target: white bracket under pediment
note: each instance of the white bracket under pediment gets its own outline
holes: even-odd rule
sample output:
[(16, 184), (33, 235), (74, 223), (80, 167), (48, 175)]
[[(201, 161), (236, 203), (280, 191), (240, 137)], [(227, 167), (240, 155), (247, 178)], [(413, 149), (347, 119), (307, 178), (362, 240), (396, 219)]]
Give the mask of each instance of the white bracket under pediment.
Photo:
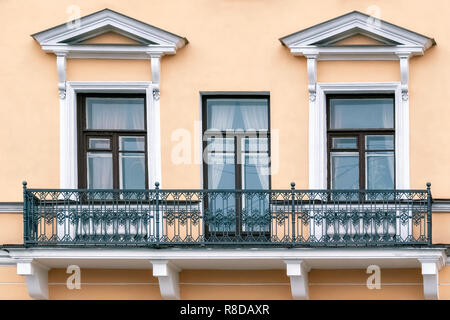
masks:
[[(32, 35), (34, 39), (38, 41), (44, 51), (54, 53), (57, 57), (58, 86), (60, 98), (65, 100), (66, 74), (66, 60), (70, 58), (93, 59), (134, 59), (151, 60), (152, 74), (152, 81), (155, 85), (154, 95), (159, 99), (160, 59), (163, 55), (176, 53), (177, 49), (181, 48), (188, 43), (187, 39), (108, 9), (105, 9), (79, 19), (76, 23), (66, 23)], [(138, 42), (138, 44), (87, 44), (83, 42), (87, 40), (108, 32), (115, 32)]]

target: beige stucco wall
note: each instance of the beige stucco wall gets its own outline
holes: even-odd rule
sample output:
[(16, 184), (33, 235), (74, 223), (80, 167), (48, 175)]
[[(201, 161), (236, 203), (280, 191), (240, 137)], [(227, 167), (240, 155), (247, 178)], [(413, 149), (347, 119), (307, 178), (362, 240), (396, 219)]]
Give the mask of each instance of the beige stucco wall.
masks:
[(7, 244), (23, 244), (23, 217), (22, 213), (0, 213), (0, 245)]
[[(239, 299), (292, 299), (289, 282), (284, 270), (182, 270), (179, 275), (181, 299)], [(310, 298), (314, 300), (319, 299), (393, 299), (397, 300), (412, 299), (423, 299), (422, 277), (419, 269), (381, 269), (381, 289), (367, 289), (366, 282), (368, 276), (364, 270), (318, 270), (312, 269), (309, 274), (309, 284)], [(69, 290), (66, 286), (68, 275), (64, 269), (52, 269), (49, 273), (49, 293), (50, 299), (161, 299), (158, 282), (152, 275), (151, 270), (121, 270), (99, 269), (81, 269), (81, 290)], [(0, 267), (0, 299), (29, 299), (24, 277), (16, 275), (16, 267)], [(450, 266), (440, 271), (440, 299), (450, 299), (450, 292), (447, 288), (450, 282)]]
[[(176, 142), (171, 140), (172, 131), (180, 128), (189, 130), (193, 134), (195, 121), (199, 120), (199, 93), (203, 91), (269, 91), (271, 100), (271, 130), (279, 130), (279, 171), (273, 173), (273, 188), (288, 188), (291, 181), (295, 181), (300, 189), (308, 187), (308, 105), (305, 60), (291, 55), (277, 40), (283, 36), (353, 10), (365, 12), (374, 4), (372, 0), (325, 0), (318, 2), (291, 0), (238, 1), (178, 0), (163, 1), (147, 0), (129, 2), (80, 0), (76, 2), (83, 16), (107, 7), (185, 37), (191, 42), (175, 55), (162, 58), (161, 119), (163, 184), (168, 188), (200, 187), (200, 164), (176, 165), (171, 162), (171, 152)], [(0, 5), (0, 19), (5, 27), (0, 30), (0, 60), (4, 62), (0, 76), (0, 151), (0, 201), (21, 201), (21, 181), (26, 178), (32, 187), (59, 187), (59, 108), (55, 56), (44, 53), (29, 35), (67, 21), (70, 15), (65, 11), (74, 1), (64, 0), (27, 1), (23, 0), (3, 0)], [(435, 38), (438, 44), (425, 55), (411, 60), (411, 188), (423, 188), (426, 181), (432, 181), (433, 196), (443, 198), (450, 196), (450, 148), (444, 148), (450, 137), (446, 124), (450, 122), (450, 114), (445, 102), (449, 100), (448, 79), (450, 68), (447, 59), (450, 43), (447, 39), (448, 21), (446, 17), (450, 4), (447, 0), (435, 0), (432, 5), (422, 1), (400, 0), (396, 1), (382, 0), (375, 3), (381, 9), (381, 18), (401, 26)], [(129, 61), (73, 60), (67, 63), (68, 80), (151, 80), (149, 61)], [(399, 81), (398, 62), (319, 62), (318, 81)], [(105, 35), (96, 42), (123, 41), (113, 36)], [(305, 14), (305, 4), (313, 14)]]

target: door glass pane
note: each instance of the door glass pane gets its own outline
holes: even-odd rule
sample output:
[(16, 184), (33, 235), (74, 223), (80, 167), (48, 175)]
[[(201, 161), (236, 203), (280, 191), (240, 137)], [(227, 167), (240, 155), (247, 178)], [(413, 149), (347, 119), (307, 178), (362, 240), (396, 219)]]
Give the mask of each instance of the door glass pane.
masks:
[(332, 189), (359, 189), (359, 154), (355, 152), (332, 152), (330, 156), (331, 160), (331, 185)]
[(145, 155), (141, 153), (119, 153), (119, 166), (120, 188), (123, 189), (145, 189)]
[(268, 130), (268, 104), (266, 99), (208, 99), (207, 105), (208, 129), (221, 130)]
[(140, 137), (128, 136), (126, 137), (122, 136), (120, 137), (119, 138), (119, 150), (122, 151), (145, 151), (145, 137)]
[(89, 149), (105, 149), (109, 150), (110, 148), (110, 139), (98, 138), (89, 138)]
[(389, 98), (368, 98), (364, 99), (330, 99), (330, 129), (347, 129), (370, 128), (394, 128), (394, 108), (393, 99)]
[(390, 150), (394, 149), (394, 136), (390, 135), (368, 135), (370, 136), (366, 136), (366, 150)]
[[(211, 232), (236, 232), (236, 198), (234, 193), (223, 192), (217, 191), (219, 192), (210, 193), (208, 199), (208, 211), (205, 218), (208, 223), (208, 227)], [(235, 173), (234, 154), (210, 153), (208, 156), (208, 186), (212, 189), (235, 189)]]
[(209, 137), (207, 140), (207, 147), (208, 151), (225, 152), (234, 152), (234, 138), (229, 138), (213, 137)]
[(332, 138), (332, 148), (339, 149), (356, 149), (357, 147), (357, 138), (355, 137), (344, 137), (340, 138)]
[(268, 138), (261, 138), (257, 137), (259, 138), (246, 138), (242, 141), (244, 141), (242, 145), (243, 147), (243, 151), (250, 152), (267, 152), (268, 150)]
[(366, 154), (366, 189), (394, 189), (394, 152), (371, 152)]
[(248, 154), (244, 156), (243, 175), (243, 183), (244, 189), (260, 190), (261, 189), (268, 189), (269, 185), (269, 159), (268, 155), (264, 153), (258, 154)]
[(86, 122), (87, 129), (110, 130), (144, 130), (145, 128), (144, 124), (145, 116), (144, 107), (145, 109), (144, 98), (112, 98), (86, 97)]
[(208, 156), (208, 186), (212, 189), (235, 189), (235, 171), (234, 154), (210, 153)]
[(112, 189), (113, 187), (112, 157), (112, 153), (99, 153), (87, 153), (87, 184), (89, 189)]
[[(265, 193), (252, 192), (243, 194), (243, 203), (242, 218), (243, 222), (242, 225), (243, 231), (250, 232), (269, 232), (270, 227), (269, 196)], [(268, 190), (269, 186), (269, 158), (266, 153), (244, 154), (243, 169), (243, 185), (246, 190)]]

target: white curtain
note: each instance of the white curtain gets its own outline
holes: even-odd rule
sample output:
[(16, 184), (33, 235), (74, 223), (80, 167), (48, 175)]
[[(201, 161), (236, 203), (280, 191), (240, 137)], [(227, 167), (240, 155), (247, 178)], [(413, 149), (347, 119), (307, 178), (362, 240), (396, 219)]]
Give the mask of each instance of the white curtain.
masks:
[(267, 105), (265, 101), (253, 100), (255, 101), (245, 101), (239, 108), (241, 112), (244, 125), (244, 130), (249, 130), (268, 129), (268, 114)]
[(112, 159), (111, 153), (88, 153), (87, 157), (88, 165), (88, 188), (93, 189), (113, 189)]
[(144, 129), (144, 98), (87, 98), (87, 125), (89, 129)]
[(235, 114), (235, 105), (233, 101), (223, 100), (219, 100), (215, 101), (211, 101), (208, 105), (209, 109), (209, 121), (208, 128), (218, 130), (228, 130), (233, 129), (233, 122)]

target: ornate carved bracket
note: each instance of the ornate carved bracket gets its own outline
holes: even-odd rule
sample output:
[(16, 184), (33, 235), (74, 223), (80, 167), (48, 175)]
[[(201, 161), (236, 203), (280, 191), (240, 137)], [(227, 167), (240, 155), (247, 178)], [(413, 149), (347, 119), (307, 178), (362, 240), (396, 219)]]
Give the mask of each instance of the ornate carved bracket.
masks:
[(409, 61), (411, 54), (412, 53), (403, 53), (398, 55), (400, 62), (401, 81), (401, 85), (402, 97), (403, 101), (408, 101), (409, 99)]
[(65, 99), (66, 97), (66, 52), (57, 52), (56, 54), (55, 52), (57, 59), (57, 65), (58, 85), (60, 99)]
[(313, 103), (316, 99), (316, 94), (317, 72), (317, 55), (313, 54), (309, 55), (309, 54), (305, 57), (307, 57), (307, 66), (308, 82), (309, 100)]

